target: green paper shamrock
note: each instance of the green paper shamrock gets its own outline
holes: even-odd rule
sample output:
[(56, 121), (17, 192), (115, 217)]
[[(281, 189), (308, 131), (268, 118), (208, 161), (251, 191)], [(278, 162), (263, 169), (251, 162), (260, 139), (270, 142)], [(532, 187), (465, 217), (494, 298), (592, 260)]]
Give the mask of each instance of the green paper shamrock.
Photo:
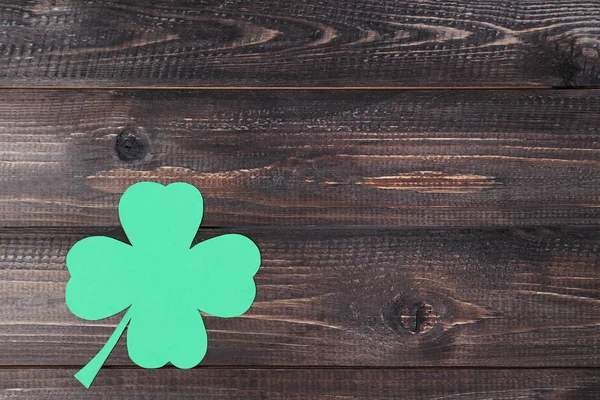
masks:
[(119, 205), (119, 218), (131, 245), (104, 236), (88, 237), (76, 243), (67, 254), (66, 263), (71, 276), (66, 288), (66, 303), (71, 312), (82, 319), (95, 320), (106, 318), (128, 309), (103, 349), (74, 376), (88, 389), (127, 326), (127, 352), (133, 362), (144, 368), (159, 368), (170, 362), (178, 368), (192, 368), (202, 360), (207, 350), (207, 334), (199, 310), (211, 315), (227, 318), (241, 315), (249, 309), (255, 297), (256, 289), (253, 278), (261, 263), (259, 248), (248, 238), (237, 234), (227, 234), (207, 240), (191, 247), (203, 215), (203, 200), (200, 192), (194, 186), (184, 183), (174, 183), (167, 186), (149, 182), (133, 184), (122, 196)]

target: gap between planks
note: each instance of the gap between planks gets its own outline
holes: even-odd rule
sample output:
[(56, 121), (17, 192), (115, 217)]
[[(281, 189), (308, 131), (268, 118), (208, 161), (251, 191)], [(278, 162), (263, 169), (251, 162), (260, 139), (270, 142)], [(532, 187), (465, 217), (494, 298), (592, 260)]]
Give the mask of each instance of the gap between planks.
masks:
[[(200, 369), (211, 370), (322, 370), (352, 371), (361, 370), (381, 371), (385, 370), (392, 371), (488, 371), (511, 371), (515, 370), (524, 371), (556, 370), (573, 371), (583, 371), (596, 370), (600, 371), (600, 367), (594, 366), (580, 366), (576, 367), (568, 366), (563, 367), (549, 366), (358, 366), (360, 365), (338, 366), (270, 365), (210, 365), (204, 366), (200, 365), (191, 369), (202, 370)], [(1, 365), (0, 370), (43, 370), (50, 369), (59, 370), (80, 369), (83, 365)], [(112, 370), (142, 370), (146, 369), (135, 365), (103, 365), (101, 369)], [(162, 370), (177, 370), (178, 368), (172, 365), (167, 365), (158, 369)]]
[(503, 90), (512, 90), (516, 91), (525, 90), (547, 91), (556, 90), (591, 90), (600, 89), (600, 86), (587, 86), (583, 87), (575, 86), (560, 87), (532, 85), (533, 86), (462, 86), (458, 87), (446, 86), (430, 87), (426, 86), (404, 87), (333, 87), (299, 87), (295, 86), (289, 87), (284, 86), (276, 87), (255, 87), (247, 86), (243, 87), (211, 86), (203, 87), (171, 86), (0, 86), (0, 90), (101, 90), (105, 91), (116, 90), (129, 90), (166, 91), (170, 90), (177, 91), (281, 91), (431, 91), (454, 90), (459, 91), (480, 90), (484, 91)]
[[(401, 225), (397, 226), (341, 225), (337, 226), (333, 225), (328, 226), (310, 225), (289, 225), (284, 226), (272, 225), (244, 225), (200, 226), (198, 232), (239, 230), (244, 231), (280, 231), (284, 230), (303, 231), (354, 231), (375, 232), (379, 231), (387, 232), (450, 231), (488, 231), (525, 230), (556, 229), (564, 232), (575, 231), (582, 231), (586, 232), (595, 231), (600, 228), (600, 224), (585, 225), (569, 224), (545, 224), (541, 225), (515, 225), (481, 226), (466, 226), (462, 225), (450, 226), (411, 226)], [(23, 233), (56, 232), (80, 233), (84, 234), (97, 231), (117, 231), (123, 229), (122, 225), (75, 225), (55, 226), (41, 225), (39, 226), (0, 226), (0, 234)]]

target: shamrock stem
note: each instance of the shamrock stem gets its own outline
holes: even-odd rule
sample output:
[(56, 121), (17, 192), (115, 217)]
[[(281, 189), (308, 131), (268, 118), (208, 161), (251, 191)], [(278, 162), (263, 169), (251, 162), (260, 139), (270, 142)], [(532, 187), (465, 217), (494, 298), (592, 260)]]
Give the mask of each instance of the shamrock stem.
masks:
[(130, 311), (129, 309), (125, 314), (108, 340), (103, 347), (82, 369), (77, 372), (74, 376), (82, 385), (89, 389), (92, 383), (102, 366), (106, 361), (109, 355), (117, 343), (131, 319), (129, 315)]

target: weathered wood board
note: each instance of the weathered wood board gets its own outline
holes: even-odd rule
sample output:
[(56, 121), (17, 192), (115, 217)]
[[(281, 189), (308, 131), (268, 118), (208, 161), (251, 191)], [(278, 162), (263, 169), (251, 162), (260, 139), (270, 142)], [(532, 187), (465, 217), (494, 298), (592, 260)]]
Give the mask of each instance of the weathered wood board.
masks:
[(18, 0), (0, 4), (0, 85), (9, 86), (124, 86), (267, 87), (418, 87), (544, 86), (565, 87), (598, 85), (600, 81), (597, 32), (600, 27), (600, 3), (592, 0), (532, 0), (488, 1), (355, 0), (319, 1), (240, 0), (168, 1), (141, 2), (136, 0), (100, 1), (48, 0)]
[(369, 369), (243, 369), (146, 370), (134, 369), (104, 369), (91, 390), (84, 389), (72, 377), (75, 369), (18, 369), (0, 370), (0, 397), (11, 399), (44, 400), (51, 398), (89, 400), (194, 399), (236, 398), (251, 399), (354, 399), (395, 399), (420, 400), (443, 399), (477, 400), (484, 399), (512, 399), (519, 398), (576, 400), (600, 398), (600, 390), (597, 383), (600, 378), (600, 372), (594, 369), (494, 370)]
[[(205, 317), (210, 347), (202, 365), (342, 366), (399, 367), (445, 366), (530, 367), (600, 367), (600, 354), (597, 350), (600, 334), (600, 278), (598, 272), (600, 233), (595, 229), (472, 230), (261, 229), (235, 231), (253, 238), (262, 251), (263, 265), (256, 276), (257, 300), (244, 316), (231, 319)], [(65, 253), (79, 239), (95, 234), (126, 240), (121, 229), (11, 229), (0, 232), (0, 294), (0, 364), (5, 365), (82, 365), (94, 356), (111, 334), (121, 315), (102, 321), (82, 321), (69, 312), (64, 301), (64, 289), (69, 276), (64, 266)], [(123, 339), (106, 365), (131, 365)], [(196, 239), (203, 240), (227, 232), (223, 230), (204, 229)]]
[(135, 181), (188, 182), (200, 188), (206, 200), (205, 226), (376, 226), (405, 227), (598, 225), (600, 218), (600, 91), (425, 91), (403, 92), (377, 91), (240, 91), (156, 91), (6, 90), (0, 101), (0, 180), (0, 226), (118, 226), (116, 207), (121, 193)]

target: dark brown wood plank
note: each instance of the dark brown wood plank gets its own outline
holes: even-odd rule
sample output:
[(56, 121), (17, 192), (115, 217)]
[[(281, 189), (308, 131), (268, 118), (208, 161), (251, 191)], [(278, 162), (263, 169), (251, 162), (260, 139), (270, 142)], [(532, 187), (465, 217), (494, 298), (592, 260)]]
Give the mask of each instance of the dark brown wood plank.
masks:
[[(209, 351), (202, 365), (391, 366), (600, 367), (599, 339), (600, 335), (600, 232), (596, 229), (466, 230), (262, 229), (235, 231), (250, 236), (262, 250), (263, 265), (255, 278), (258, 290), (256, 301), (245, 316), (231, 319), (204, 318), (209, 334)], [(67, 310), (63, 297), (68, 276), (63, 257), (78, 239), (99, 233), (124, 240), (121, 230), (91, 229), (54, 230), (49, 228), (0, 231), (0, 364), (5, 365), (83, 365), (96, 354), (110, 335), (121, 316), (93, 322), (78, 319)], [(122, 339), (106, 365), (131, 365)], [(198, 241), (226, 232), (225, 230), (200, 230)]]
[(101, 1), (37, 0), (18, 0), (0, 4), (0, 85), (202, 86), (251, 87), (295, 86), (417, 87), (545, 85), (567, 87), (599, 84), (598, 31), (600, 27), (600, 4), (593, 0), (517, 0), (505, 1), (441, 0), (419, 1), (392, 0), (282, 1), (160, 0), (146, 3), (133, 0)]
[(118, 226), (116, 205), (123, 190), (141, 179), (161, 182), (186, 181), (200, 188), (206, 199), (205, 226), (279, 225), (368, 226), (506, 226), (576, 224), (600, 224), (600, 91), (429, 91), (401, 92), (379, 91), (233, 91), (51, 91), (4, 90), (0, 99), (0, 226)]
[(187, 370), (166, 369), (156, 370), (126, 369), (103, 369), (90, 390), (84, 389), (72, 376), (76, 370), (66, 369), (0, 369), (0, 397), (11, 399), (45, 400), (73, 398), (83, 400), (104, 399), (230, 399), (401, 399), (411, 400), (452, 399), (471, 400), (488, 399), (588, 400), (600, 398), (600, 371), (596, 369), (562, 370), (550, 369), (540, 370), (469, 370), (337, 369), (205, 369)]

